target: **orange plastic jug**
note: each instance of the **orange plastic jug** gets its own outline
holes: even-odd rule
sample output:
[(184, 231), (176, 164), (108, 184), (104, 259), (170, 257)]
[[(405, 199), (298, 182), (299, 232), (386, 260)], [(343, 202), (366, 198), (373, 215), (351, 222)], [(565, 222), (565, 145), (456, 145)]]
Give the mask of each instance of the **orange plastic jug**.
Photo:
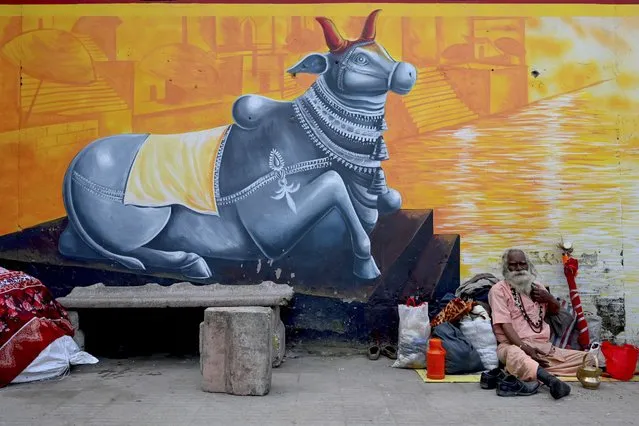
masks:
[(429, 341), (429, 347), (427, 353), (427, 378), (435, 380), (441, 380), (445, 378), (445, 362), (446, 350), (443, 348), (441, 339), (437, 338), (431, 338)]

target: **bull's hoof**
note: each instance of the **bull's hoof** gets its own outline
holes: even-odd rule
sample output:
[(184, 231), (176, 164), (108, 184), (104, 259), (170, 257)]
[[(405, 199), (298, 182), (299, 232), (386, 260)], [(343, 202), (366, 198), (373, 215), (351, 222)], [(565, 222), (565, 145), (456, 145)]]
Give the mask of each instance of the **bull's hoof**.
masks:
[(355, 258), (353, 271), (356, 276), (363, 279), (370, 280), (374, 279), (380, 276), (381, 274), (372, 256), (363, 259), (356, 257)]
[(185, 277), (193, 279), (206, 279), (211, 278), (212, 274), (205, 260), (197, 255), (193, 255), (198, 257), (193, 262), (181, 268), (181, 272)]
[(133, 257), (123, 256), (114, 256), (113, 259), (122, 265), (129, 269), (134, 270), (145, 271), (146, 268), (143, 262), (138, 259)]

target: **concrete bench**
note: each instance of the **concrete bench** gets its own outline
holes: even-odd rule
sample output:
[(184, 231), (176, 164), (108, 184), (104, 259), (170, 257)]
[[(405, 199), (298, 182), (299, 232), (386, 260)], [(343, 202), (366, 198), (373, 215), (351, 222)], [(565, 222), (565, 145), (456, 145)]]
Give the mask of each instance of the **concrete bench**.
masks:
[(162, 286), (152, 283), (140, 286), (106, 286), (100, 283), (85, 287), (76, 287), (66, 296), (57, 299), (69, 312), (73, 325), (76, 330), (76, 342), (84, 348), (84, 336), (81, 330), (77, 309), (138, 308), (204, 308), (259, 307), (271, 308), (273, 312), (271, 329), (273, 334), (272, 343), (272, 365), (277, 368), (283, 360), (285, 349), (285, 329), (280, 317), (280, 306), (286, 305), (293, 297), (293, 287), (266, 281), (256, 285), (223, 285), (219, 284), (203, 285), (196, 285), (186, 282), (177, 283), (170, 286)]

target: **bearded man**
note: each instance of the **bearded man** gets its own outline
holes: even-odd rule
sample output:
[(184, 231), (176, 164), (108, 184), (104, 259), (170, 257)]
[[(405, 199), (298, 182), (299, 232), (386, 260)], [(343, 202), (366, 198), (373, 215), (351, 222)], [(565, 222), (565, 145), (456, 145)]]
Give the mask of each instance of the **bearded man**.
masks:
[(550, 326), (545, 320), (546, 315), (555, 315), (559, 313), (560, 306), (556, 299), (541, 285), (534, 282), (537, 275), (534, 267), (524, 251), (517, 249), (509, 249), (503, 254), (502, 261), (504, 280), (494, 285), (489, 293), (489, 303), (492, 310), (493, 327), (498, 343), (498, 358), (506, 367), (506, 371), (522, 381), (539, 381), (547, 385), (553, 398), (559, 399), (570, 394), (571, 389), (569, 385), (559, 380), (555, 375), (575, 375), (583, 360), (584, 352), (557, 348), (550, 343)]

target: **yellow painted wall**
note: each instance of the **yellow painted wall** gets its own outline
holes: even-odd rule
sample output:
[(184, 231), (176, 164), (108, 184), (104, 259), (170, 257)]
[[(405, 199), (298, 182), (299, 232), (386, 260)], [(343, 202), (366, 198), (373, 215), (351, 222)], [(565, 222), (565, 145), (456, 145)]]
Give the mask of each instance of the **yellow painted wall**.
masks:
[[(411, 60), (421, 75), (413, 92), (400, 100), (392, 96), (388, 113), (390, 161), (386, 167), (389, 183), (402, 192), (405, 208), (436, 208), (437, 231), (462, 234), (462, 276), (496, 269), (501, 251), (514, 244), (532, 251), (546, 281), (560, 289), (565, 285), (554, 246), (561, 236), (573, 241), (584, 261), (580, 284), (587, 295), (625, 296), (629, 332), (636, 339), (639, 322), (639, 171), (638, 109), (639, 105), (639, 6), (559, 5), (395, 5), (382, 5), (376, 38), (397, 59)], [(347, 37), (356, 38), (371, 7), (364, 4), (318, 5), (186, 5), (146, 4), (142, 5), (0, 6), (0, 194), (0, 236), (65, 215), (61, 199), (62, 176), (73, 155), (95, 138), (122, 132), (179, 132), (209, 128), (229, 123), (231, 102), (241, 93), (258, 93), (288, 100), (302, 93), (313, 79), (285, 75), (286, 68), (311, 51), (325, 51), (321, 30), (312, 17), (329, 16)]]

